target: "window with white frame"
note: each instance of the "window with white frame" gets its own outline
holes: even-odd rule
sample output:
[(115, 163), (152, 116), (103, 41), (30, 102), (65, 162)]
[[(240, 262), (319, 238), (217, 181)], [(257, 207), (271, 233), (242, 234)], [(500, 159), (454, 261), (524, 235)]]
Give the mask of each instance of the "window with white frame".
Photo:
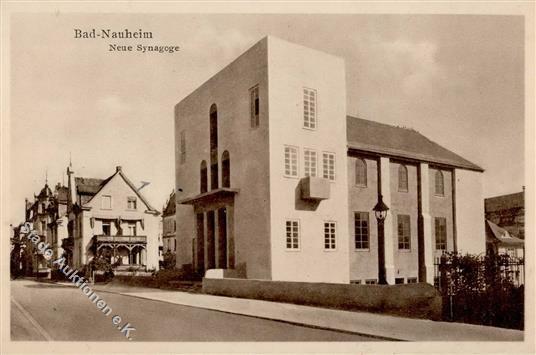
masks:
[(259, 104), (259, 88), (260, 87), (256, 86), (250, 89), (250, 122), (251, 128), (255, 128), (259, 126), (259, 113), (260, 109)]
[(442, 217), (437, 217), (433, 220), (435, 221), (435, 249), (438, 250), (446, 250), (447, 245), (446, 224), (446, 218)]
[(397, 215), (398, 235), (398, 250), (410, 250), (411, 246), (410, 244), (411, 239), (410, 228), (410, 215)]
[(299, 241), (300, 237), (299, 222), (298, 220), (287, 220), (286, 223), (286, 249), (296, 250), (299, 249)]
[(112, 197), (109, 195), (103, 195), (101, 198), (101, 208), (104, 209), (111, 209), (112, 207)]
[(304, 174), (307, 178), (307, 176), (316, 177), (317, 175), (317, 152), (313, 150), (309, 149), (304, 149)]
[(355, 244), (355, 249), (369, 249), (369, 212), (354, 212), (354, 222)]
[(183, 164), (186, 162), (186, 135), (185, 131), (181, 131), (180, 134), (180, 163)]
[(326, 221), (328, 222), (324, 222), (324, 249), (328, 250), (332, 250), (336, 249), (336, 222), (330, 221)]
[(285, 154), (285, 175), (288, 176), (297, 177), (298, 175), (298, 149), (297, 147), (289, 146), (285, 146), (284, 152)]
[(304, 88), (303, 91), (303, 99), (304, 119), (304, 123), (303, 121), (304, 128), (315, 129), (317, 124), (316, 95), (316, 91), (312, 89)]
[(137, 201), (136, 197), (132, 197), (132, 196), (127, 198), (127, 208), (130, 210), (136, 210), (137, 208)]
[(334, 181), (335, 179), (335, 154), (333, 153), (327, 152), (323, 152), (323, 178), (328, 179)]
[(132, 236), (136, 236), (137, 234), (136, 222), (132, 222), (128, 224), (128, 235)]

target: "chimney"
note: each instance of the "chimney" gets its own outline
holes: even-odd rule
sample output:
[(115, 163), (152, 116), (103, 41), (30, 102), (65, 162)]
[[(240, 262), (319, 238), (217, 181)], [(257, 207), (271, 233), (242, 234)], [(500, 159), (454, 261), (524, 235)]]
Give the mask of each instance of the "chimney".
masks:
[(116, 172), (121, 172), (122, 171), (122, 167), (120, 166), (116, 166)]

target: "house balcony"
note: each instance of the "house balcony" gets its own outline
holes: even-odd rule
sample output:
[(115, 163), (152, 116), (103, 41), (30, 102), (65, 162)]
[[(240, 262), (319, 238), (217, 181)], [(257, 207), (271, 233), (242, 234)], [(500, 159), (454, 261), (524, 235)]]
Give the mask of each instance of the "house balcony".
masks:
[(300, 182), (301, 199), (306, 200), (314, 200), (318, 201), (328, 199), (330, 198), (330, 184), (329, 180), (323, 178), (317, 177), (313, 177), (309, 176), (301, 179)]
[(104, 243), (117, 244), (146, 244), (147, 240), (147, 236), (138, 236), (116, 235), (112, 236), (108, 235), (94, 235), (94, 241), (98, 244)]
[(108, 259), (111, 264), (113, 265), (115, 270), (123, 271), (142, 270), (146, 270), (146, 252), (147, 236), (113, 235), (94, 235), (90, 247), (92, 249), (94, 256), (101, 255)]

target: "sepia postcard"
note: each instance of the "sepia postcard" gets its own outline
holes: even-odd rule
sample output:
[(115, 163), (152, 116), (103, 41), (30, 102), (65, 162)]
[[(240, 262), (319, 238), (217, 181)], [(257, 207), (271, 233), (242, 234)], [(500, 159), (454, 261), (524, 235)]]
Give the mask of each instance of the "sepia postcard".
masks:
[(535, 2), (154, 2), (37, 2), (7, 1), (2, 3), (2, 99), (1, 103), (2, 353), (502, 353), (535, 354), (534, 331), (534, 156)]

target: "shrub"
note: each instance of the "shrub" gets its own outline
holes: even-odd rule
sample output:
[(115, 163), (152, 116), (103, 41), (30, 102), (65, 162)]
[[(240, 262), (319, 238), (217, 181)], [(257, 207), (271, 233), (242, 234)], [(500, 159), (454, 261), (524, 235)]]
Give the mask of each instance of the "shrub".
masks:
[(489, 254), (485, 256), (465, 255), (454, 253), (447, 253), (442, 256), (439, 266), (440, 280), (440, 288), (444, 301), (444, 318), (448, 320), (510, 328), (523, 329), (524, 301), (524, 287), (515, 285), (514, 281), (515, 267), (519, 267), (519, 260), (513, 260), (507, 255)]
[(165, 269), (174, 269), (176, 266), (176, 255), (173, 253), (169, 251), (167, 251), (163, 256), (162, 268)]

